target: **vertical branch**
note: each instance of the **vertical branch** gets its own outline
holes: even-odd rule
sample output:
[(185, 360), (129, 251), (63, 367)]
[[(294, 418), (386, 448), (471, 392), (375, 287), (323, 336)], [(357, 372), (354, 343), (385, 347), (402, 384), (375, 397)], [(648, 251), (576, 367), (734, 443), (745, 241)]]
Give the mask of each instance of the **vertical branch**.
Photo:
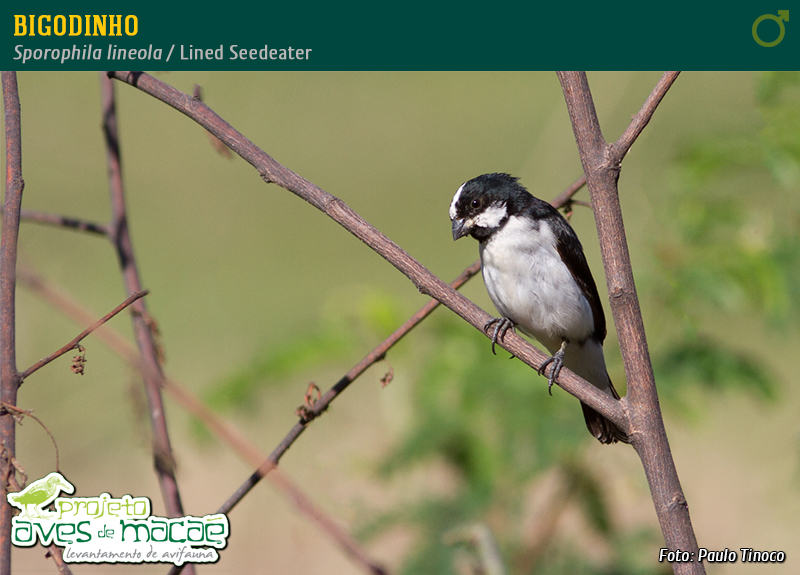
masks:
[[(164, 378), (155, 341), (148, 321), (145, 303), (140, 299), (131, 306), (134, 332), (141, 357), (152, 432), (154, 463), (168, 515), (173, 518), (184, 515), (175, 474), (175, 463), (169, 438), (161, 392), (161, 388)], [(141, 284), (128, 228), (123, 181), (122, 177), (113, 83), (101, 73), (101, 84), (103, 104), (103, 127), (106, 145), (112, 217), (109, 227), (109, 235), (118, 255), (126, 291), (130, 293), (142, 291)]]
[[(587, 180), (595, 215), (611, 307), (617, 332), (628, 385), (627, 397), (621, 400), (629, 416), (632, 443), (642, 462), (666, 545), (672, 550), (693, 551), (696, 559), (698, 546), (691, 522), (688, 508), (672, 457), (661, 414), (645, 332), (634, 281), (620, 205), (617, 185), (622, 159), (638, 133), (628, 130), (619, 141), (609, 145), (604, 141), (585, 73), (563, 72), (559, 75)], [(705, 574), (702, 562), (673, 563), (674, 572), (678, 574)], [(654, 91), (669, 87), (677, 74), (667, 73)], [(660, 99), (649, 98), (643, 110), (652, 105), (650, 115)]]
[[(15, 297), (17, 246), (21, 206), (24, 183), (22, 176), (20, 106), (16, 75), (12, 72), (2, 72), (2, 85), (5, 121), (6, 161), (6, 180), (2, 236), (0, 240), (0, 401), (16, 406), (17, 391), (20, 380), (16, 365), (15, 344)], [(8, 505), (6, 497), (14, 471), (15, 443), (15, 421), (10, 412), (6, 411), (0, 415), (0, 502), (0, 575), (8, 575), (11, 571), (11, 529), (12, 507)]]

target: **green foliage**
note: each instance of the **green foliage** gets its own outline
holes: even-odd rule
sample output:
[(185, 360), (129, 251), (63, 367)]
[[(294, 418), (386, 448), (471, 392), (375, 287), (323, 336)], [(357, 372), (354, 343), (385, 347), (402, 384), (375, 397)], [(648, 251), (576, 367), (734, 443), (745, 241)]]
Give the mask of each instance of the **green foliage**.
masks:
[(678, 339), (658, 341), (654, 361), (658, 383), (666, 398), (687, 409), (688, 405), (674, 389), (684, 386), (696, 386), (713, 391), (732, 388), (747, 390), (762, 398), (774, 398), (777, 392), (774, 371), (760, 358), (742, 353), (725, 341), (726, 334), (719, 326), (740, 321), (763, 321), (767, 330), (784, 330), (796, 324), (800, 309), (800, 259), (798, 201), (800, 166), (800, 74), (771, 73), (760, 75), (757, 92), (757, 107), (762, 120), (760, 129), (716, 136), (685, 146), (677, 155), (674, 184), (665, 200), (662, 223), (665, 232), (653, 246), (658, 265), (651, 269), (652, 301), (662, 312), (659, 317), (663, 331), (678, 331)]
[(759, 84), (757, 96), (760, 110), (765, 122), (761, 135), (761, 141), (765, 151), (765, 164), (774, 178), (783, 185), (797, 187), (800, 182), (800, 103), (800, 73), (778, 73), (772, 72), (762, 74)]
[(654, 359), (654, 364), (661, 401), (672, 407), (672, 412), (693, 419), (700, 417), (703, 411), (702, 402), (698, 400), (698, 391), (703, 391), (708, 395), (725, 391), (745, 391), (763, 400), (775, 400), (778, 395), (775, 372), (765, 362), (737, 351), (722, 343), (705, 338), (689, 338), (684, 341), (673, 342)]

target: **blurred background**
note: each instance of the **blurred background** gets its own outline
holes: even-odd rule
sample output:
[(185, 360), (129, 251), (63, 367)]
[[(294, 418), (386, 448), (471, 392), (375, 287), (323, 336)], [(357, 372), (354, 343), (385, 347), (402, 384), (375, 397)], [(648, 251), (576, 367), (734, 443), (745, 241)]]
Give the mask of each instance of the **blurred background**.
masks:
[[(800, 78), (797, 74), (683, 73), (623, 163), (620, 190), (632, 260), (671, 446), (701, 548), (785, 550), (786, 563), (709, 565), (709, 574), (797, 573), (796, 543), (800, 538), (800, 392), (797, 387), (800, 281)], [(629, 446), (601, 446), (587, 434), (577, 400), (556, 388), (549, 398), (544, 379), (519, 362), (492, 355), (488, 340), (442, 308), (349, 388), (288, 452), (280, 465), (293, 481), (393, 573), (478, 573), (491, 556), (468, 544), (473, 532), (495, 545), (506, 573), (670, 573), (656, 558), (663, 543), (640, 462)], [(295, 411), (312, 380), (324, 391), (426, 301), (400, 273), (313, 207), (277, 186), (265, 184), (245, 161), (218, 153), (202, 127), (131, 86), (116, 84), (117, 108), (131, 232), (150, 311), (160, 327), (168, 375), (205, 400), (266, 453), (272, 450), (296, 421)], [(200, 84), (206, 104), (278, 161), (338, 197), (447, 282), (478, 257), (475, 241), (452, 242), (447, 210), (453, 194), (463, 181), (492, 170), (514, 173), (534, 195), (551, 200), (582, 173), (560, 87), (553, 73), (197, 73), (156, 73), (158, 78), (189, 94)], [(165, 512), (154, 474), (144, 396), (139, 377), (99, 340), (89, 337), (85, 376), (73, 375), (65, 356), (25, 380), (18, 406), (33, 411), (58, 441), (61, 471), (77, 488), (75, 495), (149, 496), (156, 515)], [(20, 73), (25, 191), (22, 207), (106, 223), (110, 217), (97, 73)], [(282, 494), (262, 481), (230, 515), (231, 536), (218, 564), (198, 567), (198, 572), (341, 573), (363, 572)], [(107, 241), (85, 234), (23, 222), (20, 235), (20, 266), (40, 274), (52, 286), (101, 316), (125, 298), (115, 254)], [(165, 396), (185, 511), (195, 515), (211, 514), (253, 470)], [(73, 338), (82, 329), (27, 288), (18, 288), (17, 363), (22, 370)], [(618, 138), (660, 77), (659, 73), (592, 73), (589, 80), (606, 140)], [(32, 482), (55, 469), (55, 453), (48, 435), (28, 418), (18, 429), (17, 458)], [(572, 218), (605, 302), (606, 295), (593, 218), (587, 207), (575, 206)], [(54, 573), (42, 547), (14, 550), (15, 572)], [(626, 384), (612, 324), (605, 344), (609, 373), (621, 393)], [(74, 573), (165, 572), (168, 566), (73, 565)], [(461, 291), (494, 315), (480, 277)], [(109, 324), (131, 339), (128, 313)], [(383, 389), (380, 379), (392, 369), (393, 381)]]

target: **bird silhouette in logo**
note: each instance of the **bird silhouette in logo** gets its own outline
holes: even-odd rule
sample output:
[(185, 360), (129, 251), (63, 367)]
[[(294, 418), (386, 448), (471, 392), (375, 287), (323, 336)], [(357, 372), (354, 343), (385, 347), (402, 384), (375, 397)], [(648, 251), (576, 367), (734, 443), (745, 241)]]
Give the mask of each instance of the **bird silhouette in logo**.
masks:
[(32, 483), (20, 492), (7, 494), (8, 503), (22, 510), (22, 514), (29, 518), (49, 518), (48, 515), (55, 515), (55, 513), (43, 512), (43, 508), (55, 499), (62, 490), (71, 494), (76, 488), (57, 472), (52, 472), (47, 476)]

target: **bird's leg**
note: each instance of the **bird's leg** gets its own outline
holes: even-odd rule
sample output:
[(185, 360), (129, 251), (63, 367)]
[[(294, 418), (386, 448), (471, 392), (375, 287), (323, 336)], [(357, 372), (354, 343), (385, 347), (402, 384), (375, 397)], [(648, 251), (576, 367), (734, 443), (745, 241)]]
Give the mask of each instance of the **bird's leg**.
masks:
[(498, 341), (503, 339), (507, 331), (510, 329), (516, 334), (515, 325), (513, 321), (505, 317), (497, 317), (489, 320), (484, 326), (484, 331), (488, 332), (490, 327), (495, 324), (495, 326), (492, 336), (492, 353), (496, 356), (495, 345)]
[(564, 339), (558, 351), (551, 357), (544, 362), (543, 363), (538, 370), (539, 375), (544, 375), (547, 366), (553, 363), (548, 380), (548, 391), (551, 396), (552, 394), (552, 387), (560, 372), (563, 366), (563, 360), (566, 348), (569, 342), (568, 340)]

